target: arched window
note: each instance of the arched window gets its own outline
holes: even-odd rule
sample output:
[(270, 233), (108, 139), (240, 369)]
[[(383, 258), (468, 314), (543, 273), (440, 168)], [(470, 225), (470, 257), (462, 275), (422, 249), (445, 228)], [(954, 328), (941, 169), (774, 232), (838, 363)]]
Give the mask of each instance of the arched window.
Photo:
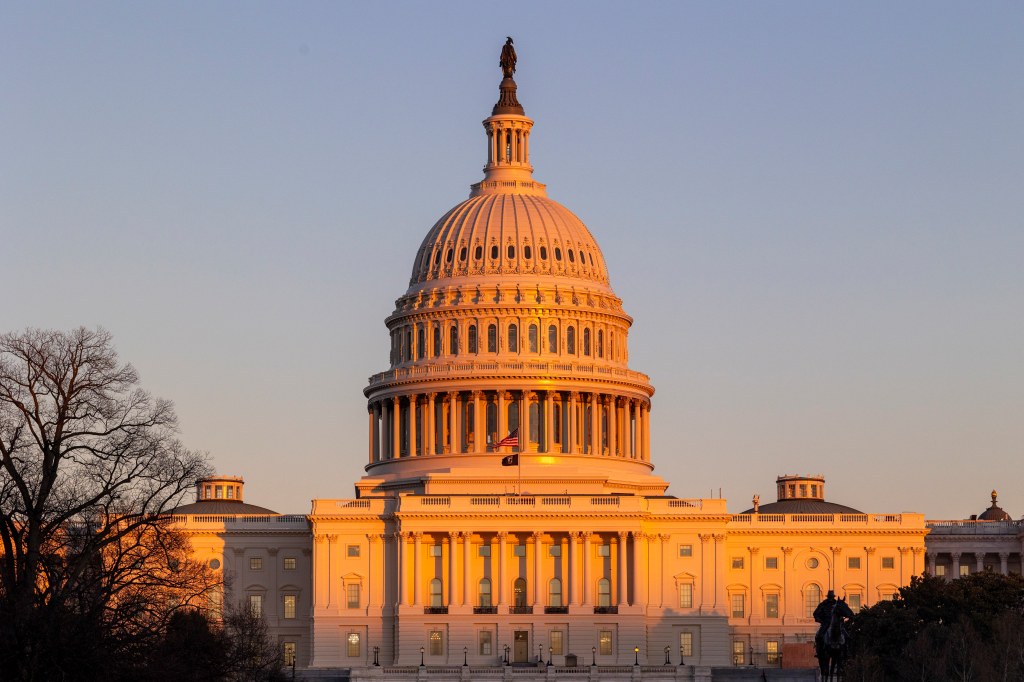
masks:
[(552, 578), (549, 583), (549, 594), (548, 605), (552, 607), (562, 607), (562, 584), (560, 578)]
[(492, 244), (490, 256), (492, 260), (497, 260), (499, 255), (499, 248), (497, 244), (493, 245)]
[(567, 353), (573, 355), (576, 353), (576, 332), (574, 326), (568, 326), (566, 334)]
[(426, 336), (424, 326), (417, 326), (417, 359), (423, 359), (426, 354)]
[(474, 254), (474, 259), (479, 261), (482, 257), (483, 253), (482, 246), (478, 245), (475, 247)]
[(462, 452), (473, 452), (475, 447), (475, 429), (473, 425), (475, 424), (475, 409), (473, 401), (467, 400), (464, 403), (462, 426)]
[(470, 325), (468, 328), (468, 352), (472, 354), (477, 353), (477, 329), (475, 325)]
[(821, 601), (821, 589), (817, 584), (811, 583), (805, 589), (805, 618), (813, 618), (814, 611)]
[(611, 607), (611, 586), (610, 581), (606, 578), (601, 578), (597, 584), (597, 607)]
[(509, 352), (516, 353), (518, 352), (518, 329), (515, 323), (509, 325), (508, 332), (508, 348)]
[(454, 324), (449, 331), (449, 346), (448, 351), (450, 355), (458, 355), (458, 328)]
[(558, 353), (558, 331), (556, 325), (549, 325), (548, 332), (548, 352), (553, 353)]
[(533, 353), (538, 353), (538, 328), (536, 324), (531, 324), (528, 329), (528, 352)]
[(460, 250), (459, 260), (461, 261), (465, 261), (467, 257), (467, 249), (464, 245)]
[(491, 581), (487, 578), (484, 578), (479, 581), (478, 591), (479, 595), (479, 607), (492, 607)]
[(519, 402), (516, 400), (512, 400), (507, 403), (507, 412), (506, 416), (507, 430), (507, 434), (501, 434), (499, 438), (504, 438), (509, 433), (519, 428)]
[(485, 409), (486, 419), (486, 425), (487, 441), (488, 445), (492, 445), (497, 442), (499, 438), (497, 434), (497, 405), (493, 402), (488, 402)]
[(545, 246), (541, 245), (539, 248), (539, 253), (541, 260), (547, 260), (547, 250)]
[(453, 249), (449, 248), (446, 253), (445, 259), (446, 263), (451, 263), (453, 258)]
[(532, 251), (530, 246), (526, 244), (523, 248), (523, 250), (524, 258), (528, 260), (531, 259), (532, 255)]
[(583, 356), (590, 356), (591, 352), (591, 331), (588, 327), (583, 330)]
[(514, 607), (527, 607), (527, 582), (525, 579), (520, 577), (515, 580), (513, 584), (513, 589)]
[(572, 249), (567, 249), (567, 253), (568, 259), (570, 263), (574, 263), (575, 261), (575, 257), (574, 253)]
[(429, 595), (430, 607), (435, 608), (443, 607), (442, 586), (442, 581), (438, 578), (433, 578), (429, 584)]
[(507, 248), (507, 256), (510, 260), (515, 258), (515, 249), (514, 245), (509, 244)]
[(433, 357), (439, 357), (441, 353), (442, 339), (441, 329), (440, 326), (435, 324), (433, 328)]
[(554, 250), (554, 253), (556, 261), (561, 261), (562, 259), (562, 254), (560, 248), (556, 246)]
[(616, 360), (615, 349), (615, 333), (610, 331), (608, 339), (609, 349), (609, 360)]
[(487, 332), (487, 352), (492, 353), (497, 353), (497, 327), (493, 324), (489, 324)]
[(604, 358), (604, 337), (603, 330), (597, 330), (597, 358)]
[(403, 360), (407, 362), (412, 359), (412, 340), (413, 336), (411, 326), (405, 330), (405, 341), (403, 349)]

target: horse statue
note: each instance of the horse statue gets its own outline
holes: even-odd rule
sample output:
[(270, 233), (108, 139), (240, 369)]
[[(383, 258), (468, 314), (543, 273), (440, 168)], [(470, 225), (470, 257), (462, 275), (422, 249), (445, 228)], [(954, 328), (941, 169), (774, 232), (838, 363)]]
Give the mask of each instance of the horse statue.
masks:
[(843, 619), (850, 619), (855, 615), (846, 602), (845, 598), (840, 598), (833, 607), (829, 621), (817, 644), (817, 654), (822, 682), (836, 682), (843, 674), (843, 668), (849, 654), (849, 643)]

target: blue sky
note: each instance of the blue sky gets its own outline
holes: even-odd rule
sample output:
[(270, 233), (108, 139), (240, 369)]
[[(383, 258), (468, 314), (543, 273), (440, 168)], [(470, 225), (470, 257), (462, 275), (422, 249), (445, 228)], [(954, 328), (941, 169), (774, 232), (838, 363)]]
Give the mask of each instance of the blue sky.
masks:
[(467, 195), (484, 162), (483, 120), (497, 96), (497, 55), (506, 34), (517, 40), (519, 97), (536, 124), (530, 143), (536, 178), (588, 224), (606, 254), (614, 287), (634, 319), (630, 366), (650, 374), (657, 390), (652, 417), (653, 461), (679, 497), (724, 493), (738, 512), (756, 492), (769, 502), (778, 473), (824, 473), (830, 499), (869, 511), (920, 511), (932, 518), (959, 518), (982, 511), (994, 486), (1011, 515), (1024, 516), (1024, 133), (1024, 6), (1019, 3), (520, 3), (514, 7), (476, 3), (5, 3), (0, 12), (0, 237), (5, 285), (0, 328), (105, 326), (153, 393), (175, 400), (187, 446), (210, 451), (219, 472), (246, 476), (248, 499), (285, 512), (304, 512), (313, 497), (348, 497), (366, 459), (364, 382), (388, 363), (388, 335), (382, 322), (406, 287), (415, 250), (434, 220)]

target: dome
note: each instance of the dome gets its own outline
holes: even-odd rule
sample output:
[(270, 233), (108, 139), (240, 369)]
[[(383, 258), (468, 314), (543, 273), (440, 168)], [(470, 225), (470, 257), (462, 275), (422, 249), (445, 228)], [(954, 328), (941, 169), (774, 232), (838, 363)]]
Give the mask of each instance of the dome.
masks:
[(977, 516), (978, 520), (987, 521), (1000, 521), (1011, 520), (1011, 516), (997, 505), (997, 490), (991, 491), (991, 506)]
[[(845, 505), (829, 502), (819, 499), (785, 499), (776, 502), (758, 506), (757, 513), (763, 514), (862, 514), (863, 512)], [(741, 513), (748, 514), (756, 513), (753, 507)]]
[(741, 513), (745, 514), (862, 514), (863, 512), (845, 505), (825, 501), (825, 478), (822, 474), (808, 475), (787, 475), (779, 475), (776, 480), (777, 492), (777, 502), (759, 505), (759, 496), (754, 496), (754, 507)]
[(475, 195), (453, 207), (431, 228), (418, 250), (410, 281), (411, 293), (425, 284), (436, 286), (457, 283), (458, 279), (482, 276), (513, 276), (518, 280), (556, 281), (561, 280), (576, 280), (585, 285), (600, 287), (610, 293), (607, 270), (601, 250), (583, 222), (563, 205), (538, 194), (489, 192)]

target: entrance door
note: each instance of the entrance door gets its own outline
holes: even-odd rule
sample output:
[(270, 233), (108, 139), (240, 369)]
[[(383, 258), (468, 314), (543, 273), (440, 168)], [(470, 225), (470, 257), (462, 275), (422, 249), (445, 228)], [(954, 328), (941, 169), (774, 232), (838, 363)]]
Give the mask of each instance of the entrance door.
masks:
[(528, 635), (528, 631), (516, 630), (514, 634), (513, 662), (518, 663), (524, 663), (528, 662), (530, 651)]

